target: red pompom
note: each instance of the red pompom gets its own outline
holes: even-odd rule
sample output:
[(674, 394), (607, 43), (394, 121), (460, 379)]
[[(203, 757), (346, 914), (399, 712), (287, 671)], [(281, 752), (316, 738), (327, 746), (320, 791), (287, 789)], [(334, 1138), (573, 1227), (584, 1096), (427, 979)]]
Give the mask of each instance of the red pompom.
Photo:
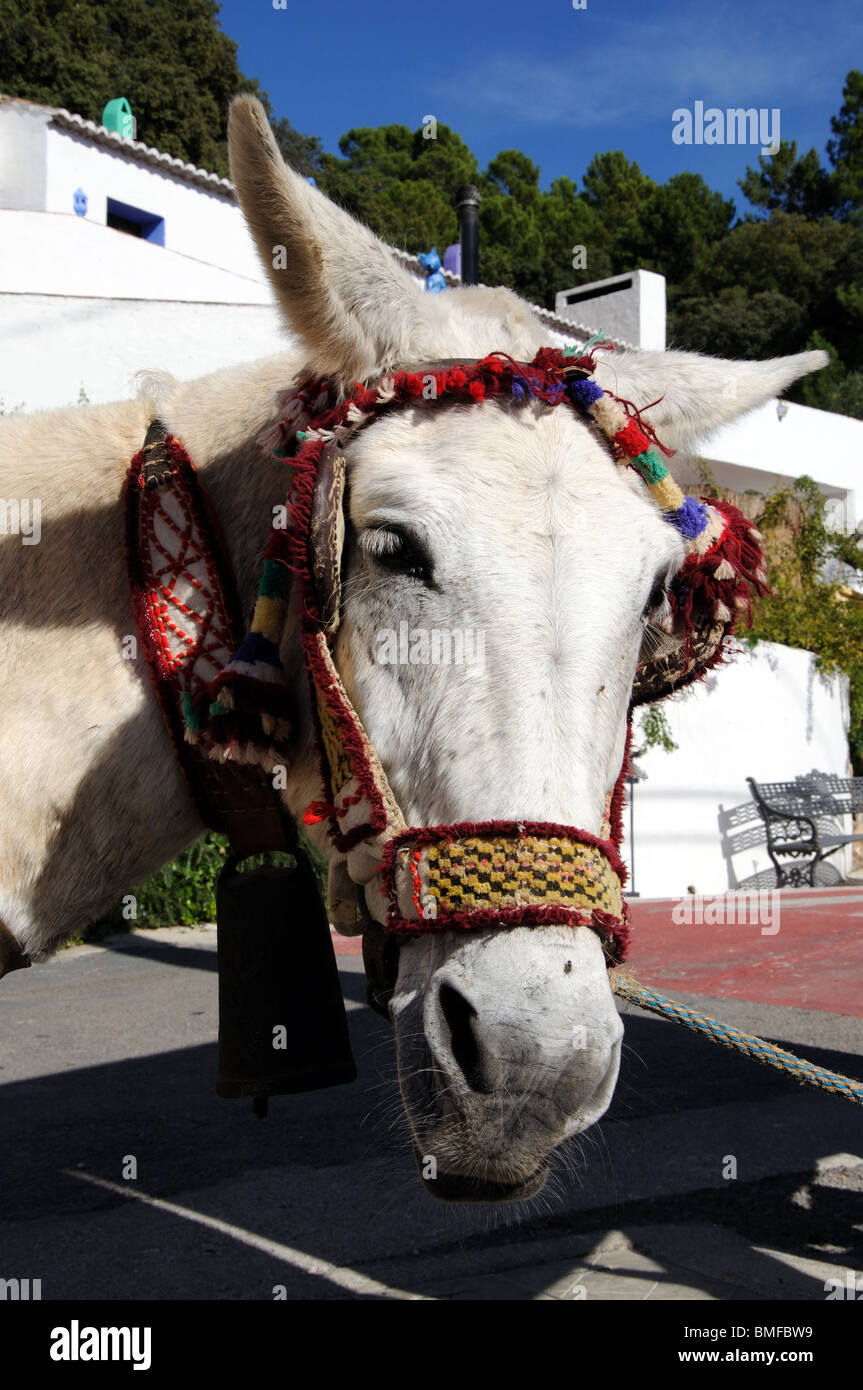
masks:
[(546, 371), (563, 368), (569, 362), (564, 357), (562, 350), (554, 348), (542, 348), (537, 351), (532, 364)]
[(614, 443), (621, 448), (628, 457), (634, 457), (648, 450), (650, 446), (648, 438), (635, 420), (629, 420), (625, 426), (614, 437)]

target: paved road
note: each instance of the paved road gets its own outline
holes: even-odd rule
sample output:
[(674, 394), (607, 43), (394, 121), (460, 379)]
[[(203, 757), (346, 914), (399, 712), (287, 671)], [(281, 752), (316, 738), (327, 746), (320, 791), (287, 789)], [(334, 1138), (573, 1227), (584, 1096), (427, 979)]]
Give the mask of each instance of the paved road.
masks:
[[(351, 954), (338, 957), (360, 1079), (351, 1086), (273, 1102), (269, 1120), (256, 1121), (245, 1104), (220, 1101), (214, 1095), (216, 1017), (215, 933), (204, 929), (174, 929), (123, 936), (66, 952), (50, 965), (11, 976), (0, 993), (0, 1064), (3, 1176), (0, 1204), (0, 1277), (41, 1278), (43, 1299), (270, 1299), (281, 1284), (289, 1299), (402, 1298), (468, 1299), (825, 1299), (825, 1281), (863, 1267), (863, 1119), (860, 1110), (839, 1099), (802, 1089), (789, 1079), (636, 1010), (628, 1010), (625, 1058), (613, 1108), (601, 1126), (563, 1156), (549, 1189), (525, 1208), (444, 1208), (425, 1196), (414, 1171), (395, 1086), (392, 1046), (385, 1023), (364, 1008), (361, 962)], [(849, 1015), (695, 996), (677, 989), (677, 996), (854, 1076), (862, 1073), (863, 1021)], [(137, 1180), (123, 1180), (126, 1156), (137, 1158)], [(737, 1180), (722, 1178), (730, 1155), (737, 1160)]]

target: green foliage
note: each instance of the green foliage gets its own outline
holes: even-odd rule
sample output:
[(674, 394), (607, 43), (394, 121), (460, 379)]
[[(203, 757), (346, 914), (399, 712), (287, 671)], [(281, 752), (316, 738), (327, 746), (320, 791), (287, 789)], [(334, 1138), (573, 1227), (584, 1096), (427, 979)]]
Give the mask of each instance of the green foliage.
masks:
[(801, 214), (810, 219), (827, 215), (859, 222), (863, 195), (863, 72), (852, 70), (847, 77), (843, 92), (843, 104), (837, 116), (831, 117), (832, 137), (826, 147), (831, 169), (825, 170), (814, 147), (798, 158), (796, 141), (781, 141), (779, 150), (772, 156), (759, 156), (759, 169), (748, 168), (739, 186), (753, 206), (766, 211), (781, 211)]
[[(741, 221), (702, 256), (698, 276), (669, 287), (669, 331), (675, 344), (691, 350), (752, 359), (802, 351), (813, 332), (833, 346), (842, 368), (829, 379), (835, 387), (843, 373), (863, 370), (863, 226), (833, 218), (812, 219), (777, 210), (766, 220)], [(851, 389), (843, 396), (825, 387), (818, 389), (823, 409), (845, 409), (857, 399)], [(790, 399), (809, 400), (815, 378), (807, 378), (789, 392)]]
[(711, 191), (699, 174), (686, 172), (672, 176), (664, 185), (656, 187), (636, 204), (624, 241), (630, 265), (639, 265), (662, 274), (673, 283), (684, 283), (699, 272), (702, 263), (711, 246), (725, 236), (734, 215), (734, 203)]
[[(583, 177), (585, 203), (594, 210), (612, 242), (617, 243), (625, 241), (638, 207), (656, 188), (654, 181), (642, 173), (637, 162), (628, 160), (621, 150), (596, 155), (591, 160)], [(620, 265), (621, 271), (632, 267)]]
[(803, 379), (796, 394), (802, 403), (822, 410), (838, 412), (852, 417), (863, 418), (863, 371), (849, 371), (839, 357), (835, 347), (816, 330), (806, 342), (807, 349), (818, 349), (826, 351), (830, 358), (830, 365), (819, 372)]
[(817, 330), (810, 335), (806, 345), (807, 349), (826, 351), (830, 359), (830, 366), (802, 380), (800, 394), (802, 403), (815, 408), (830, 409), (830, 401), (834, 398), (839, 385), (846, 372), (844, 365), (840, 362), (835, 347)]
[(237, 45), (220, 30), (216, 0), (123, 0), (122, 4), (108, 4), (105, 0), (71, 3), (66, 0), (0, 0), (0, 90), (8, 94), (63, 107), (99, 123), (105, 103), (118, 96), (127, 97), (137, 121), (138, 138), (172, 155), (227, 177), (226, 126), (229, 101), (238, 92), (254, 92), (268, 102), (255, 81), (244, 77), (237, 66)]
[(827, 408), (848, 416), (855, 418), (863, 419), (863, 370), (854, 372), (847, 372), (839, 382), (832, 402)]
[(825, 523), (825, 499), (812, 479), (805, 476), (769, 495), (757, 524), (766, 538), (772, 594), (756, 603), (750, 641), (767, 640), (815, 652), (820, 670), (847, 674), (850, 686), (850, 749), (856, 772), (863, 772), (863, 596), (847, 584), (850, 571), (863, 572), (863, 536), (832, 532)]
[(759, 291), (750, 295), (743, 286), (721, 288), (715, 295), (699, 295), (680, 299), (669, 308), (669, 320), (674, 343), (689, 350), (737, 359), (754, 360), (789, 354), (799, 349), (806, 322), (805, 313), (797, 302), (773, 290)]
[(863, 72), (853, 69), (848, 75), (843, 92), (843, 104), (838, 115), (830, 118), (833, 137), (827, 144), (827, 152), (832, 164), (836, 209), (839, 215), (855, 219), (859, 225), (861, 209), (863, 205)]
[(812, 148), (805, 155), (798, 158), (796, 141), (782, 140), (777, 154), (769, 156), (759, 155), (759, 169), (748, 168), (745, 177), (738, 182), (747, 200), (755, 207), (769, 211), (779, 210), (810, 217), (819, 216), (830, 211), (834, 198), (829, 176), (823, 168), (816, 150)]
[(679, 746), (674, 742), (665, 712), (659, 704), (649, 706), (642, 711), (638, 728), (640, 743), (639, 752), (643, 753), (650, 748), (657, 747), (666, 752), (673, 752)]
[(427, 251), (435, 243), (441, 252), (459, 236), (454, 196), (461, 185), (478, 181), (478, 163), (460, 137), (443, 124), (438, 124), (435, 139), (424, 139), (422, 128), (415, 132), (401, 125), (349, 130), (339, 143), (343, 158), (324, 153), (320, 160), (319, 186), (336, 202), (392, 244), (410, 251)]

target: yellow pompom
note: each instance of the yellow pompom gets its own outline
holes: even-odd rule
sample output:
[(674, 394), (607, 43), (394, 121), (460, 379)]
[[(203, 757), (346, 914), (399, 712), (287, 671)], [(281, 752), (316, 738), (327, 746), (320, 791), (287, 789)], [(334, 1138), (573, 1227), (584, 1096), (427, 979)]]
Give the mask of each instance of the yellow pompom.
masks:
[(261, 596), (256, 601), (251, 629), (278, 645), (284, 621), (285, 609), (284, 599)]
[(657, 482), (649, 485), (649, 491), (664, 511), (676, 511), (684, 504), (684, 495), (678, 485), (669, 474)]

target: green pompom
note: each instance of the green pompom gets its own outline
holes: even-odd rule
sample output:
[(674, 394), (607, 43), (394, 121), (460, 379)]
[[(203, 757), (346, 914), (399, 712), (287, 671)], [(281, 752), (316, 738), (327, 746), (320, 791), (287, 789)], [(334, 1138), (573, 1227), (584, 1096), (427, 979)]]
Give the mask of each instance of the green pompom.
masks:
[(652, 449), (632, 458), (631, 463), (640, 472), (646, 483), (650, 484), (658, 482), (668, 475), (669, 470), (656, 453)]
[(265, 559), (264, 566), (259, 588), (259, 596), (271, 599), (278, 599), (286, 597), (290, 589), (291, 576), (285, 566), (271, 559)]

